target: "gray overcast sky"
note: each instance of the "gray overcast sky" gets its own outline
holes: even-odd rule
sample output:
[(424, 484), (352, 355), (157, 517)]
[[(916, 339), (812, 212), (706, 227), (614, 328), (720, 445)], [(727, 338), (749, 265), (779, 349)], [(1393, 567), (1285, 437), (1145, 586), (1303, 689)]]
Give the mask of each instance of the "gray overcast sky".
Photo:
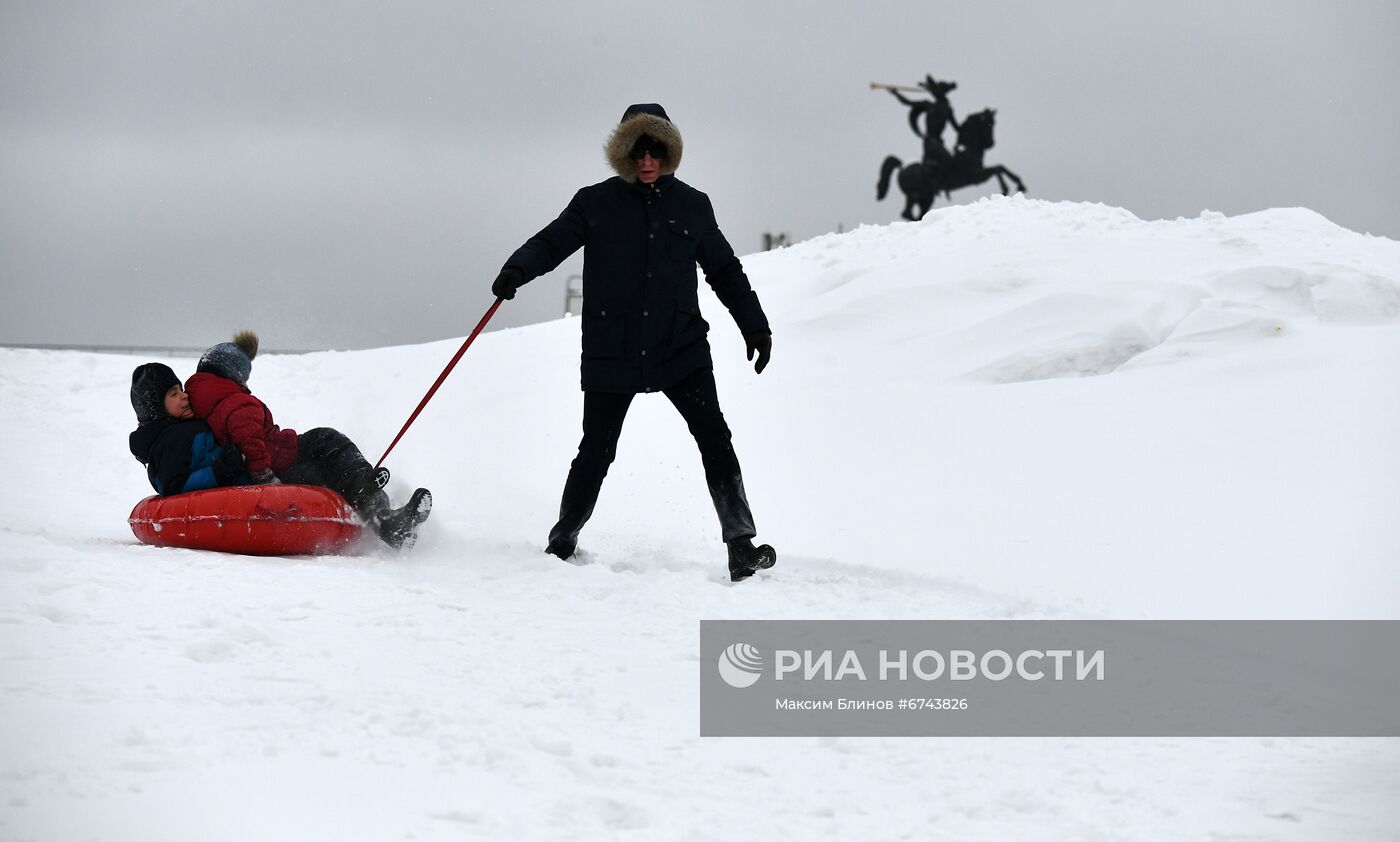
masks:
[[(711, 195), (723, 228), (740, 254), (759, 250), (763, 231), (788, 232), (795, 241), (833, 230), (896, 220), (903, 201), (873, 198), (883, 156), (917, 157), (904, 109), (868, 82), (913, 83), (928, 73), (960, 83), (951, 100), (959, 117), (988, 106), (998, 108), (997, 146), (987, 157), (1020, 173), (1034, 198), (1106, 202), (1149, 218), (1305, 205), (1350, 228), (1400, 239), (1400, 4), (1388, 2), (695, 3), (20, 2), (0, 0), (0, 281), (5, 291), (0, 342), (209, 345), (241, 327), (254, 327), (270, 348), (360, 348), (464, 335), (490, 303), (489, 284), (507, 254), (556, 215), (578, 187), (609, 176), (601, 145), (628, 102), (663, 102), (687, 140), (680, 177)], [(557, 317), (575, 259), (504, 307), (493, 328)], [(963, 203), (991, 191), (954, 194)]]

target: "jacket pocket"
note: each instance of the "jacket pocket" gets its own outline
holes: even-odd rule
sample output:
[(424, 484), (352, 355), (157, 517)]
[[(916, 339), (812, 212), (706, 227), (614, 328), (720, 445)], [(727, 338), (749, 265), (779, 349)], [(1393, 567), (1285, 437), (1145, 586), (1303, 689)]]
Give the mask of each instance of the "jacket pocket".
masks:
[(672, 341), (672, 347), (678, 350), (684, 348), (705, 337), (708, 331), (708, 325), (701, 315), (698, 306), (687, 304), (678, 304), (676, 311)]
[(668, 221), (670, 245), (669, 253), (672, 260), (680, 262), (695, 262), (696, 256), (698, 239), (688, 226), (675, 220)]
[(585, 308), (583, 315), (582, 332), (582, 355), (584, 359), (618, 359), (624, 356), (625, 346), (625, 322), (621, 313), (613, 310)]

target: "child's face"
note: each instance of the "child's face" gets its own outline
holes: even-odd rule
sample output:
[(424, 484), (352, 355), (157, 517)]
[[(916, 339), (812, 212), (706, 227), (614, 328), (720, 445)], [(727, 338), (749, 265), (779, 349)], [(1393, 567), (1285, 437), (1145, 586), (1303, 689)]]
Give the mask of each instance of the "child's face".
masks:
[(167, 391), (164, 400), (164, 407), (167, 414), (176, 418), (185, 419), (194, 418), (188, 396), (180, 384), (176, 384)]

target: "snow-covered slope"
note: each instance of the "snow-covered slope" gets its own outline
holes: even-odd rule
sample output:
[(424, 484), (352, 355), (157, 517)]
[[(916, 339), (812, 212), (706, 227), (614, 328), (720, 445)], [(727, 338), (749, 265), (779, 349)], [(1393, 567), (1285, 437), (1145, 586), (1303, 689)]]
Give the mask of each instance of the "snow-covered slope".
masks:
[[(1385, 740), (698, 740), (695, 656), (700, 618), (1397, 618), (1399, 531), (1391, 514), (1400, 493), (1400, 243), (1348, 232), (1303, 209), (1147, 223), (1120, 209), (1009, 198), (938, 210), (921, 222), (864, 228), (745, 259), (775, 329), (775, 360), (760, 378), (745, 366), (742, 341), (716, 301), (704, 299), (721, 391), (762, 537), (781, 552), (773, 574), (730, 588), (697, 453), (663, 397), (638, 399), (584, 546), (595, 563), (572, 568), (540, 553), (578, 435), (577, 323), (570, 320), (483, 335), (391, 458), (396, 495), (427, 484), (438, 504), (415, 553), (399, 558), (368, 544), (351, 558), (258, 560), (136, 546), (124, 518), (147, 487), (126, 450), (130, 357), (0, 350), (7, 461), (0, 508), (0, 839), (771, 838), (1385, 838), (1400, 821), (1390, 784), (1400, 748)], [(375, 458), (455, 349), (457, 340), (403, 348), (258, 359), (251, 384), (285, 426), (339, 426)]]

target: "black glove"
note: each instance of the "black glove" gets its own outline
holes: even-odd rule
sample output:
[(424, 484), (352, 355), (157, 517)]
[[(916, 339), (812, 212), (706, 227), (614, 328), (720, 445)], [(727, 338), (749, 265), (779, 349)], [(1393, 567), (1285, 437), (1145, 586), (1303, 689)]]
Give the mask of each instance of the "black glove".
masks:
[(281, 484), (280, 480), (277, 478), (270, 468), (266, 468), (259, 471), (251, 472), (250, 477), (253, 484), (260, 485), (274, 485)]
[(212, 466), (216, 478), (220, 486), (234, 485), (246, 482), (247, 478), (243, 455), (238, 447), (230, 443), (222, 446), (220, 458)]
[(771, 333), (763, 332), (764, 333), (755, 332), (745, 334), (747, 349), (747, 360), (753, 360), (756, 351), (758, 356), (755, 366), (755, 373), (761, 373), (767, 365), (770, 359), (772, 343)]
[(524, 281), (523, 273), (517, 268), (512, 266), (507, 266), (502, 269), (492, 285), (492, 292), (496, 297), (506, 300), (513, 299), (518, 288), (523, 285)]

